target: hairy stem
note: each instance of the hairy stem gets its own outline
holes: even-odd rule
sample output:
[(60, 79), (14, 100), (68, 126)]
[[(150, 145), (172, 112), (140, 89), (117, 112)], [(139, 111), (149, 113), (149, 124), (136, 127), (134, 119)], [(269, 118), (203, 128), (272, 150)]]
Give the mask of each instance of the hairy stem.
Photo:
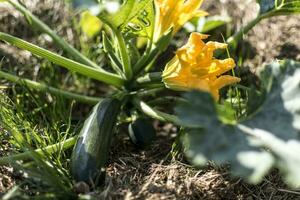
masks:
[(114, 31), (118, 42), (119, 48), (120, 53), (123, 67), (123, 70), (125, 74), (127, 80), (131, 80), (133, 76), (132, 67), (131, 68), (130, 58), (128, 54), (125, 42), (121, 32), (118, 30), (116, 30)]
[(142, 101), (136, 98), (134, 98), (133, 101), (134, 105), (142, 112), (150, 117), (151, 117), (158, 120), (165, 122), (171, 122), (175, 124), (179, 124), (179, 120), (176, 116), (159, 111), (150, 107), (149, 105)]
[(107, 83), (113, 85), (117, 87), (122, 87), (124, 84), (124, 80), (120, 77), (119, 76), (103, 70), (99, 70), (83, 64), (74, 61), (66, 58), (64, 57), (42, 48), (30, 43), (18, 38), (11, 36), (11, 35), (0, 32), (0, 39), (9, 43), (16, 46), (17, 47), (22, 49), (27, 50), (36, 55), (45, 58), (54, 63), (61, 66), (73, 71), (77, 72), (90, 78)]

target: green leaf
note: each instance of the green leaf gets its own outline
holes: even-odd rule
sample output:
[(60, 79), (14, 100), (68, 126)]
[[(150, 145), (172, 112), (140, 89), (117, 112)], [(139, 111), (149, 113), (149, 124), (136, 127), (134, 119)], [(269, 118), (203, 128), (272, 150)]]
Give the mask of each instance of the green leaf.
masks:
[[(196, 91), (185, 94), (186, 102), (177, 107), (176, 112), (177, 113), (182, 125), (189, 128), (185, 129), (187, 134), (184, 139), (184, 143), (187, 149), (186, 154), (196, 166), (204, 166), (209, 159), (219, 164), (230, 163), (234, 174), (240, 176), (248, 177), (251, 182), (257, 182), (270, 169), (273, 164), (273, 157), (267, 153), (255, 148), (250, 145), (250, 142), (246, 135), (240, 133), (236, 126), (226, 125), (219, 121), (213, 98), (208, 93), (198, 92)], [(242, 154), (256, 159), (251, 159), (249, 163), (247, 162), (239, 161), (243, 158)], [(262, 156), (264, 159), (268, 158), (268, 162), (263, 162), (258, 166), (256, 158), (261, 158)]]
[[(214, 123), (218, 122), (218, 119), (216, 113), (216, 109), (214, 105), (214, 101), (212, 97), (209, 93), (200, 93), (196, 91), (188, 93), (187, 92), (184, 96), (188, 101), (175, 108), (175, 110), (177, 114), (180, 118), (183, 126), (188, 127), (196, 128), (200, 128), (209, 126)], [(192, 100), (197, 100), (192, 103), (191, 105)]]
[[(289, 185), (298, 189), (300, 185), (300, 160), (299, 156), (300, 150), (300, 144), (299, 139), (289, 139), (285, 141), (284, 139), (277, 137), (273, 134), (264, 130), (255, 128), (253, 129), (243, 125), (238, 125), (239, 130), (244, 133), (249, 134), (252, 139), (251, 143), (253, 146), (269, 149), (266, 152), (273, 156), (274, 161), (274, 166), (280, 169), (284, 176), (284, 178)], [(261, 163), (259, 164), (263, 165), (266, 163)], [(257, 180), (260, 180), (264, 177), (259, 177), (261, 178)], [(259, 168), (259, 165), (255, 166)]]
[(144, 37), (146, 37), (152, 40), (154, 28), (154, 21), (155, 17), (154, 8), (152, 1), (146, 0), (145, 1), (149, 2), (145, 4), (144, 8), (140, 7), (134, 8), (135, 9), (141, 9), (141, 11), (136, 14), (137, 15), (130, 17), (133, 18), (122, 26), (122, 31), (128, 34), (138, 35)]
[(269, 17), (280, 15), (287, 15), (300, 13), (300, 1), (298, 0), (261, 0), (257, 1), (260, 7), (260, 14), (263, 15), (264, 18)]
[(262, 82), (265, 89), (265, 100), (260, 105), (253, 118), (233, 125), (227, 125), (221, 122), (216, 111), (217, 110), (212, 98), (209, 99), (207, 93), (199, 92), (190, 92), (185, 95), (186, 101), (175, 108), (180, 121), (179, 124), (185, 126), (186, 134), (184, 140), (187, 155), (194, 164), (202, 166), (209, 160), (214, 160), (217, 164), (230, 163), (232, 170), (235, 175), (246, 177), (251, 183), (258, 183), (272, 167), (277, 167), (282, 172), (287, 183), (291, 186), (296, 187), (300, 187), (300, 143), (299, 139), (300, 127), (300, 64), (293, 61), (287, 61), (280, 63), (274, 63), (265, 67), (260, 76), (262, 78), (267, 78)]
[(300, 13), (300, 1), (298, 0), (295, 1), (291, 0), (290, 1), (286, 1), (286, 3), (282, 4), (283, 5), (279, 7), (279, 8), (272, 12), (272, 16), (281, 15), (298, 14)]
[(154, 20), (154, 9), (153, 0), (142, 0), (138, 1), (134, 0), (127, 0), (120, 9), (117, 13), (108, 15), (103, 13), (98, 17), (115, 30), (119, 29), (125, 33), (129, 33), (150, 38), (151, 39), (153, 34)]
[(260, 77), (264, 78), (263, 84), (265, 88), (265, 100), (257, 112), (253, 119), (244, 123), (249, 127), (263, 129), (274, 134), (276, 136), (286, 140), (298, 138), (299, 135), (300, 125), (300, 64), (292, 61), (287, 61), (280, 64), (276, 62), (268, 66), (261, 72)]
[(196, 166), (205, 166), (206, 162), (210, 160), (219, 165), (229, 163), (234, 174), (235, 175), (245, 177), (252, 183), (258, 183), (266, 173), (270, 170), (274, 163), (274, 157), (269, 153), (261, 150), (250, 145), (251, 144), (249, 138), (238, 131), (235, 126), (228, 125), (224, 125), (220, 123), (212, 123), (210, 126), (204, 129), (186, 129), (186, 134), (184, 138), (184, 144), (186, 148), (186, 153), (188, 157)]
[(275, 8), (275, 0), (257, 0), (258, 3), (260, 7), (260, 11), (261, 15), (263, 13), (265, 13)]

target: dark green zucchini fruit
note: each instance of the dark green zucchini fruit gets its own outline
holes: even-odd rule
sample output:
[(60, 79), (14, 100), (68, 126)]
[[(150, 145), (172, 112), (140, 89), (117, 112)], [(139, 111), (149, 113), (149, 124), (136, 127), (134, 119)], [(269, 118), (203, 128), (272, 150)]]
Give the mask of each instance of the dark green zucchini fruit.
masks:
[(121, 104), (119, 100), (113, 99), (108, 98), (103, 100), (95, 106), (87, 119), (85, 120), (83, 128), (82, 128), (73, 151), (71, 159), (71, 172), (73, 176), (76, 181), (83, 181), (89, 183), (92, 181), (94, 184), (98, 184), (103, 180), (99, 180), (103, 173), (107, 160), (112, 137), (113, 135), (113, 128), (116, 123), (118, 114), (119, 114)]
[(156, 132), (153, 126), (150, 121), (144, 118), (138, 118), (128, 126), (128, 130), (129, 136), (132, 142), (138, 147), (144, 147), (152, 143), (156, 136)]

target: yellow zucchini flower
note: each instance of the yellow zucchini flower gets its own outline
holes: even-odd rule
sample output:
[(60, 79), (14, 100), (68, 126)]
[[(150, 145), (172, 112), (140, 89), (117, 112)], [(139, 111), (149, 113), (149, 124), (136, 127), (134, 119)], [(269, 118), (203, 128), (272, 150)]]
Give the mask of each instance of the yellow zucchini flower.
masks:
[(92, 38), (98, 34), (101, 30), (103, 24), (102, 24), (101, 20), (97, 17), (93, 15), (92, 14), (90, 11), (85, 11), (81, 14), (80, 25), (82, 30), (88, 37)]
[(227, 44), (215, 42), (211, 42), (204, 43), (203, 40), (208, 38), (208, 35), (204, 35), (199, 33), (192, 33), (186, 45), (181, 48), (177, 50), (175, 57), (167, 64), (163, 72), (163, 81), (168, 88), (175, 90), (183, 91), (194, 90), (192, 89), (210, 92), (216, 101), (219, 99), (219, 90), (224, 87), (231, 84), (239, 82), (240, 78), (235, 77), (228, 75), (221, 75), (235, 67), (235, 61), (231, 58), (220, 60), (214, 58), (213, 54), (216, 49), (223, 49), (227, 47)]
[(203, 0), (155, 0), (156, 15), (155, 34), (154, 39), (156, 40), (167, 31), (171, 28), (173, 27), (173, 34), (174, 34), (188, 21), (194, 17), (198, 17), (207, 15), (208, 14), (204, 11), (199, 10), (199, 9), (202, 4)]

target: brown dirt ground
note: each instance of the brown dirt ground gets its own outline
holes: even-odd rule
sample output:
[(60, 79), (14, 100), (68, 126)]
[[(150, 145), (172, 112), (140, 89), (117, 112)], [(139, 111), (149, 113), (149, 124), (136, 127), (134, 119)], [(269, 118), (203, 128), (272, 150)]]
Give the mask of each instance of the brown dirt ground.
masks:
[[(13, 177), (13, 170), (11, 167), (5, 166), (4, 167), (0, 167), (0, 194), (4, 192), (8, 189), (14, 186), (15, 182), (15, 181)], [(9, 151), (10, 150), (9, 145), (7, 140), (3, 139), (1, 139), (0, 144), (0, 156), (5, 156)], [(0, 126), (0, 131), (1, 135), (0, 136), (2, 136), (2, 132), (5, 132), (1, 128)]]
[[(177, 160), (166, 158), (171, 148), (176, 129), (168, 124), (164, 125), (160, 124), (157, 128), (159, 136), (155, 144), (144, 150), (136, 149), (126, 138), (115, 142), (111, 155), (110, 165), (107, 170), (107, 177), (104, 189), (101, 193), (94, 193), (101, 199), (209, 199), (213, 200), (230, 199), (250, 200), (259, 199), (272, 199), (285, 200), (300, 199), (300, 191), (287, 188), (276, 171), (268, 175), (260, 185), (255, 186), (247, 184), (240, 179), (230, 178), (227, 170), (209, 165), (204, 169), (195, 169), (187, 165), (182, 155)], [(282, 58), (291, 58), (300, 61), (300, 16), (283, 16), (266, 20), (257, 25), (244, 39), (245, 43), (249, 44), (251, 48), (246, 47), (255, 53), (251, 60), (245, 60), (243, 64), (254, 69), (263, 63)], [(69, 16), (59, 0), (34, 0), (25, 2), (31, 10), (54, 28), (69, 41), (75, 41), (73, 32), (67, 24), (62, 24)], [(246, 0), (242, 3), (238, 0), (223, 0), (218, 2), (206, 1), (204, 7), (212, 14), (227, 14), (233, 18), (234, 28), (236, 29), (254, 17), (257, 10), (254, 0)], [(52, 44), (43, 35), (38, 36), (28, 26), (23, 17), (9, 7), (0, 6), (0, 31), (7, 32), (30, 41), (34, 41), (47, 46)], [(19, 64), (28, 63), (34, 58), (28, 53), (0, 43), (0, 54), (8, 57), (10, 61)], [(0, 193), (12, 187), (15, 183), (12, 173), (12, 169), (8, 167), (0, 167)], [(0, 155), (6, 154), (5, 142), (1, 141)], [(7, 56), (14, 52), (13, 56)]]
[[(243, 55), (249, 55), (249, 60), (244, 60), (244, 65), (248, 66), (254, 70), (263, 64), (271, 62), (277, 59), (289, 58), (300, 61), (300, 15), (296, 16), (279, 16), (263, 20), (258, 24), (243, 38), (244, 42), (239, 50), (239, 51), (243, 51)], [(206, 2), (203, 8), (207, 8), (211, 14), (218, 14), (227, 15), (231, 17), (234, 25), (233, 29), (237, 30), (255, 17), (258, 12), (258, 7), (254, 0), (244, 0), (242, 4), (240, 0), (223, 0), (216, 3)]]

